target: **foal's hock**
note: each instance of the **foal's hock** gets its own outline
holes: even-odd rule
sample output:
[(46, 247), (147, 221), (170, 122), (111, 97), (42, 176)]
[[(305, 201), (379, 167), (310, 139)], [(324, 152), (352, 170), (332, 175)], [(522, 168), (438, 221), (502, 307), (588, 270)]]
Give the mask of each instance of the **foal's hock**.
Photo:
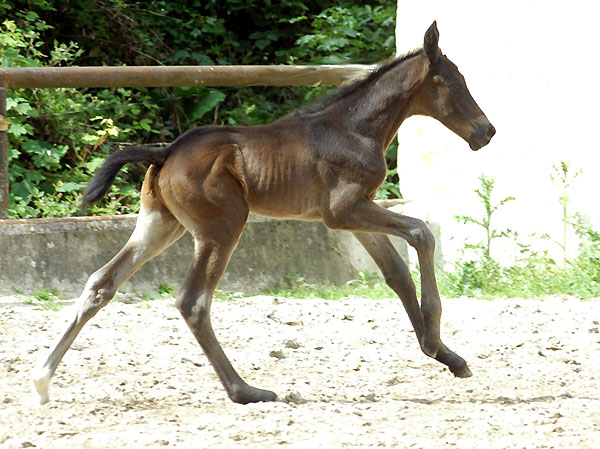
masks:
[[(434, 272), (434, 238), (423, 221), (386, 210), (371, 201), (387, 174), (384, 153), (403, 121), (414, 114), (432, 116), (469, 143), (475, 151), (489, 142), (496, 131), (471, 96), (459, 70), (438, 48), (438, 33), (435, 21), (425, 34), (423, 47), (382, 66), (363, 80), (336, 90), (321, 101), (264, 126), (242, 127), (202, 127), (188, 131), (167, 147), (158, 151), (141, 148), (129, 148), (110, 156), (96, 174), (83, 198), (84, 205), (104, 197), (120, 168), (127, 162), (150, 162), (142, 188), (141, 208), (136, 227), (128, 242), (111, 261), (91, 275), (80, 298), (79, 310), (49, 354), (33, 372), (33, 383), (40, 402), (47, 403), (49, 382), (63, 356), (87, 321), (112, 299), (120, 285), (150, 259), (171, 245), (187, 231), (194, 237), (195, 250), (190, 269), (177, 296), (177, 307), (214, 368), (231, 400), (240, 403), (276, 400), (275, 393), (250, 386), (236, 373), (215, 337), (211, 323), (210, 308), (213, 294), (244, 228), (249, 212), (274, 217), (323, 221), (327, 227), (352, 231), (380, 268), (387, 283), (399, 296), (408, 314), (423, 352), (447, 366), (457, 377), (469, 377), (471, 373), (465, 361), (440, 341), (441, 305)], [(389, 241), (388, 234), (402, 237), (417, 250), (421, 274), (421, 305), (408, 268)]]

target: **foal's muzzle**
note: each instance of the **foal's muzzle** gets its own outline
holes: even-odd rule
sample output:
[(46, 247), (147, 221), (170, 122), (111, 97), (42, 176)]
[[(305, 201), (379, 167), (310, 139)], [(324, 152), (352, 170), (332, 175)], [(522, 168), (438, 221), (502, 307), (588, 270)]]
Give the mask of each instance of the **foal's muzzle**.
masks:
[(468, 141), (470, 148), (474, 151), (476, 151), (488, 144), (493, 136), (495, 135), (496, 131), (494, 127), (490, 122), (486, 120), (486, 122), (480, 124), (477, 128), (471, 135)]

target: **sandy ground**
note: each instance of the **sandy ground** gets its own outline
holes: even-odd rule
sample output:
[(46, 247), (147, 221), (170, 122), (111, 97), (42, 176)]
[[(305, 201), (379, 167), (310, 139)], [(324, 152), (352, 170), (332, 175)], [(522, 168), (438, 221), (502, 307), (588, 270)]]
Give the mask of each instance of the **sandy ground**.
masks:
[(250, 448), (282, 447), (519, 448), (600, 448), (600, 299), (585, 301), (555, 298), (543, 300), (498, 299), (493, 301), (465, 299), (444, 299), (444, 342), (468, 360), (475, 377), (457, 380), (445, 368), (421, 354), (399, 300), (348, 299), (340, 301), (282, 299), (262, 296), (214, 303), (213, 312), (215, 329), (233, 364), (251, 385), (275, 390), (281, 401), (243, 406), (232, 404), (170, 299), (133, 303), (113, 302), (88, 323), (60, 365), (50, 389), (51, 402), (44, 406), (32, 404), (28, 372), (72, 316), (75, 306), (66, 306), (59, 311), (46, 311), (24, 303), (23, 297), (0, 297), (0, 448), (133, 448), (166, 447), (191, 448), (239, 447)]

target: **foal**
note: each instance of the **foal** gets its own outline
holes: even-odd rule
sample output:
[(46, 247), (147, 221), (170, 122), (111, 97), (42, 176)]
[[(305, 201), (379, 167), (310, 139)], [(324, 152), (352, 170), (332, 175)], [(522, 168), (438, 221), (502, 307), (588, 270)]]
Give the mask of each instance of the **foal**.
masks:
[[(478, 150), (489, 142), (496, 131), (471, 96), (458, 69), (438, 48), (438, 33), (435, 21), (424, 35), (424, 47), (381, 67), (365, 79), (337, 90), (322, 101), (265, 126), (243, 127), (202, 127), (188, 131), (163, 150), (129, 148), (110, 156), (97, 173), (83, 199), (84, 204), (92, 203), (104, 195), (121, 167), (128, 162), (150, 162), (142, 188), (141, 208), (136, 227), (128, 242), (110, 262), (91, 275), (80, 298), (80, 309), (47, 357), (33, 372), (33, 381), (40, 403), (47, 403), (49, 382), (63, 356), (87, 321), (112, 299), (120, 285), (150, 259), (171, 245), (187, 231), (194, 237), (195, 250), (190, 269), (177, 296), (177, 307), (214, 368), (231, 400), (240, 403), (276, 400), (275, 393), (250, 386), (236, 373), (215, 337), (210, 320), (211, 298), (245, 225), (249, 212), (273, 217), (323, 221), (328, 228), (349, 230), (353, 233), (379, 266), (388, 285), (398, 294), (408, 314), (423, 352), (447, 366), (456, 377), (469, 377), (471, 373), (465, 361), (440, 341), (441, 305), (434, 272), (434, 237), (421, 220), (397, 214), (376, 205), (372, 200), (386, 173), (384, 153), (401, 124), (407, 117), (417, 114), (434, 117)], [(392, 246), (387, 235), (401, 236), (417, 251), (421, 275), (421, 304), (417, 301), (416, 289), (406, 265)]]

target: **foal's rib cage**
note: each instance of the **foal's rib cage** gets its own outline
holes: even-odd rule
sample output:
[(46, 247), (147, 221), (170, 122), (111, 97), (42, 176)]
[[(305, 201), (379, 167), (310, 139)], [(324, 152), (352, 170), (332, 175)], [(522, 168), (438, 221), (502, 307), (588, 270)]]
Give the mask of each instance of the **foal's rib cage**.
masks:
[[(433, 258), (435, 242), (430, 231), (421, 220), (397, 214), (379, 206), (372, 199), (386, 172), (384, 152), (403, 121), (413, 114), (427, 115), (437, 119), (468, 142), (472, 149), (477, 150), (489, 142), (496, 131), (471, 96), (457, 68), (438, 48), (438, 33), (435, 22), (425, 33), (424, 46), (379, 68), (365, 79), (339, 89), (321, 101), (267, 125), (252, 127), (206, 127), (188, 131), (167, 147), (157, 151), (141, 148), (130, 148), (110, 156), (96, 174), (83, 199), (84, 204), (98, 200), (105, 194), (119, 169), (127, 162), (138, 161), (150, 163), (142, 188), (141, 208), (135, 230), (122, 250), (107, 264), (91, 275), (82, 293), (78, 312), (49, 354), (32, 373), (39, 402), (47, 402), (49, 382), (63, 356), (86, 322), (111, 300), (120, 285), (144, 264), (180, 238), (186, 230), (193, 236), (195, 249), (190, 269), (177, 296), (177, 307), (214, 368), (231, 400), (240, 403), (276, 400), (275, 392), (249, 386), (232, 367), (213, 332), (210, 315), (212, 297), (251, 211), (275, 217), (323, 220), (327, 227), (352, 231), (380, 268), (387, 283), (399, 296), (408, 314), (423, 352), (447, 366), (458, 377), (472, 376), (466, 362), (440, 341), (441, 304), (435, 278)], [(403, 237), (417, 251), (421, 278), (421, 304), (409, 270), (390, 242), (388, 235)]]

